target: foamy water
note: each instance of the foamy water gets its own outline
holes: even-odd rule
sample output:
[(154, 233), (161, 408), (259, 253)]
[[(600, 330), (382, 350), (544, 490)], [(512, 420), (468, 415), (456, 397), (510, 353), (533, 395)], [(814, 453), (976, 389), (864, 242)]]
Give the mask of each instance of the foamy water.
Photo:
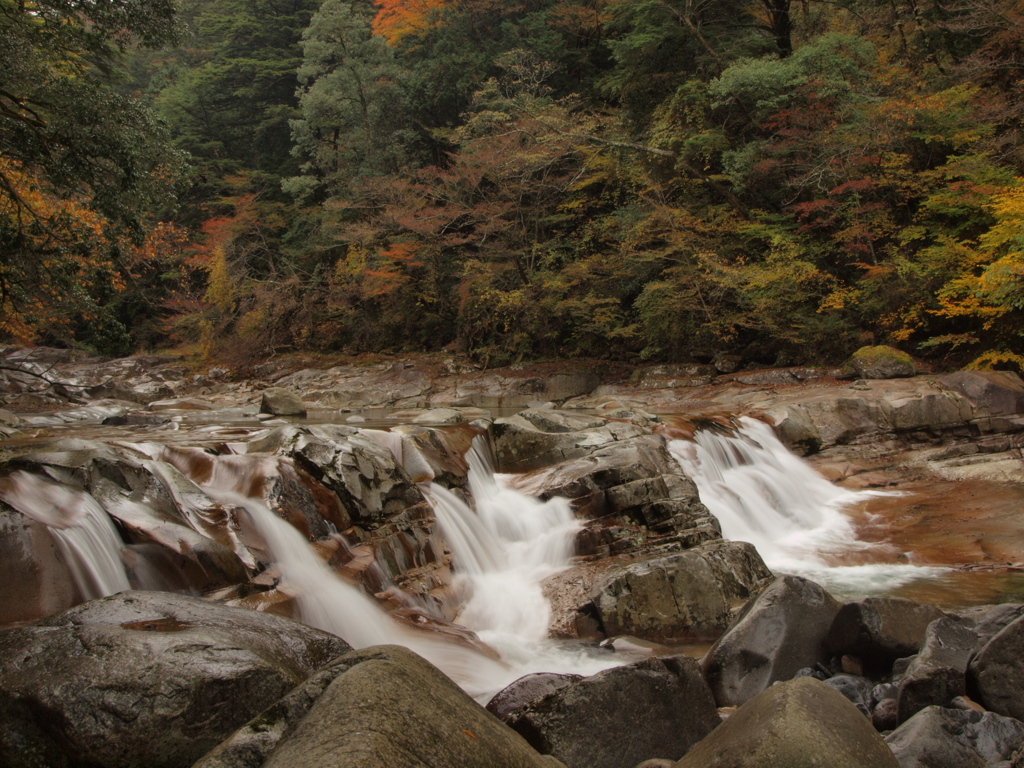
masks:
[[(839, 597), (855, 597), (891, 591), (904, 584), (944, 573), (946, 569), (895, 562), (902, 554), (857, 539), (852, 522), (842, 509), (887, 492), (847, 490), (833, 485), (785, 447), (767, 424), (742, 416), (737, 434), (708, 430), (698, 431), (693, 440), (673, 440), (668, 448), (686, 474), (695, 481), (702, 501), (721, 523), (724, 538), (752, 543), (772, 571), (800, 575), (817, 582)], [(852, 565), (835, 565), (839, 562), (862, 559), (877, 561)]]

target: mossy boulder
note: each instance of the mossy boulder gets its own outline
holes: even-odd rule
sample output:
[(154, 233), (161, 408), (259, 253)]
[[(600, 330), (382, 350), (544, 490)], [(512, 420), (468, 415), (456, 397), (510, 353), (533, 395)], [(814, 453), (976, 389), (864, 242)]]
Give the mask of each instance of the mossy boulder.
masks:
[(858, 377), (865, 379), (885, 379), (909, 377), (915, 375), (916, 367), (910, 355), (900, 350), (884, 345), (862, 347), (855, 352), (847, 363), (847, 367), (852, 369)]

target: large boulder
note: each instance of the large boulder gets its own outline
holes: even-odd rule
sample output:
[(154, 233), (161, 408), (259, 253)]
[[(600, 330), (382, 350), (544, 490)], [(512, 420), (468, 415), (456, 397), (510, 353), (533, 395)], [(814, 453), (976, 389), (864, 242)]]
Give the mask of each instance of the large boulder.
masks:
[(500, 719), (504, 720), (517, 709), (549, 695), (582, 679), (582, 675), (575, 674), (545, 673), (531, 673), (516, 680), (497, 693), (487, 702), (486, 709)]
[(608, 670), (572, 683), (511, 713), (506, 721), (540, 752), (553, 755), (570, 768), (618, 768), (635, 765), (648, 758), (681, 756), (716, 727), (719, 722), (713, 699), (694, 660), (685, 655), (653, 658)]
[(341, 638), (276, 616), (221, 606), (182, 595), (153, 592), (129, 592), (85, 603), (36, 624), (0, 632), (0, 765), (15, 768), (84, 766), (174, 768), (187, 766), (330, 660), (351, 649)]
[(260, 412), (277, 416), (305, 416), (307, 412), (306, 407), (299, 395), (292, 391), (281, 387), (271, 387), (264, 391), (261, 399)]
[(983, 768), (1009, 758), (1024, 742), (1024, 725), (1018, 720), (993, 713), (929, 706), (906, 721), (884, 739), (897, 757), (900, 768)]
[(625, 634), (662, 642), (717, 636), (727, 627), (733, 616), (733, 610), (763, 586), (772, 576), (753, 546), (744, 542), (718, 541), (673, 554), (655, 557), (613, 569), (595, 588), (592, 597), (606, 634), (610, 636)]
[(884, 670), (896, 659), (916, 654), (921, 648), (928, 625), (933, 621), (946, 616), (941, 610), (933, 606), (919, 604), (906, 599), (872, 597), (842, 606), (836, 615), (829, 630), (826, 643), (830, 652), (836, 655), (852, 654), (862, 659), (866, 667)]
[(916, 371), (913, 359), (906, 353), (888, 346), (881, 345), (860, 348), (850, 357), (849, 364), (859, 377), (865, 379), (885, 379), (909, 377), (914, 375)]
[(674, 768), (818, 768), (823, 766), (849, 768), (898, 768), (897, 760), (867, 719), (843, 696), (825, 684), (811, 677), (802, 677), (791, 681), (776, 684), (744, 704), (719, 727), (675, 764)]
[(720, 525), (700, 500), (695, 484), (682, 471), (667, 449), (665, 439), (656, 435), (647, 434), (588, 448), (586, 454), (521, 476), (515, 482), (516, 487), (529, 495), (544, 499), (556, 496), (570, 498), (577, 515), (587, 522), (577, 538), (577, 554), (604, 556), (669, 544), (684, 548), (721, 538)]
[(194, 768), (276, 768), (306, 766), (321, 768), (423, 768), (427, 766), (470, 768), (556, 768), (560, 764), (535, 752), (522, 738), (478, 704), (433, 666), (404, 647), (376, 646), (344, 655), (244, 726), (195, 764)]
[(398, 462), (392, 451), (361, 433), (338, 434), (315, 428), (299, 432), (288, 449), (296, 464), (336, 495), (354, 523), (377, 522), (415, 505), (425, 503), (422, 493)]
[(824, 644), (827, 633), (840, 604), (820, 586), (801, 577), (785, 575), (777, 578), (759, 595), (748, 602), (734, 622), (702, 659), (701, 665), (718, 706), (733, 706), (743, 704), (776, 681), (791, 679), (800, 669), (829, 661), (829, 656)]
[(972, 682), (982, 704), (989, 710), (1024, 721), (1024, 664), (1020, 663), (1024, 655), (1024, 616), (1011, 623), (995, 635), (980, 651), (970, 664), (969, 671)]
[(930, 705), (949, 706), (953, 699), (966, 693), (966, 673), (978, 636), (965, 621), (956, 617), (943, 617), (932, 622), (927, 628), (920, 653), (911, 661), (906, 671), (900, 679), (897, 700), (898, 720), (905, 721), (917, 712)]

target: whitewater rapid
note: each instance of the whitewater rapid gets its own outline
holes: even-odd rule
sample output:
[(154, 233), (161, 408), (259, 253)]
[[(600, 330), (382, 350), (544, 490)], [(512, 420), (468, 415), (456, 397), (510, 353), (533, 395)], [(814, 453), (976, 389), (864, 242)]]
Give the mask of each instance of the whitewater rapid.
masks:
[[(669, 449), (685, 474), (695, 481), (702, 502), (721, 523), (724, 538), (752, 543), (773, 572), (801, 575), (822, 585), (837, 597), (855, 599), (868, 595), (889, 592), (907, 583), (940, 575), (947, 569), (892, 561), (906, 558), (903, 553), (858, 540), (851, 519), (843, 510), (890, 492), (874, 491), (853, 491), (837, 487), (816, 472), (810, 464), (788, 451), (767, 424), (748, 417), (740, 417), (737, 430), (703, 429), (696, 432), (692, 440), (670, 440)], [(853, 564), (841, 563), (859, 560), (869, 561)]]

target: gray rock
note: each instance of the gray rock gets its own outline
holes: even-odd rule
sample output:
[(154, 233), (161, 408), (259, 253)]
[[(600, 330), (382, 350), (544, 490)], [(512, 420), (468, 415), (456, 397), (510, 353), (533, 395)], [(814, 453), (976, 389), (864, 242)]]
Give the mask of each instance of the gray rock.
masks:
[(449, 408), (436, 408), (425, 411), (414, 418), (412, 423), (419, 424), (454, 424), (466, 421), (463, 413), (457, 409)]
[(971, 371), (965, 370), (935, 377), (942, 385), (968, 398), (974, 403), (978, 416), (1009, 416), (1024, 412), (1024, 383), (1016, 373), (1004, 371)]
[(967, 711), (929, 706), (902, 724), (885, 739), (903, 768), (979, 768), (1007, 758), (1024, 743), (1024, 725), (1017, 720), (990, 712)]
[(662, 544), (673, 543), (684, 549), (722, 536), (718, 523), (700, 500), (694, 482), (682, 473), (660, 437), (650, 434), (587, 447), (584, 433), (571, 433), (569, 437), (581, 437), (580, 449), (585, 455), (534, 471), (518, 479), (517, 487), (525, 493), (544, 499), (556, 496), (571, 498), (578, 516), (589, 521), (577, 539), (577, 554), (617, 554), (647, 546), (653, 541)]
[(867, 718), (871, 719), (875, 703), (872, 692), (873, 684), (866, 677), (848, 674), (839, 674), (826, 679), (825, 683), (840, 693), (858, 708)]
[(878, 700), (872, 713), (871, 720), (873, 725), (878, 732), (894, 730), (899, 723), (898, 718), (898, 706), (895, 698), (883, 698)]
[(564, 688), (582, 679), (583, 675), (551, 673), (533, 673), (520, 678), (494, 695), (486, 705), (486, 709), (500, 719), (505, 720), (513, 711)]
[(709, 736), (675, 764), (675, 768), (818, 768), (825, 766), (841, 768), (897, 768), (896, 759), (866, 718), (843, 696), (825, 684), (810, 677), (804, 677), (792, 681), (777, 683), (743, 705)]
[(654, 658), (611, 669), (577, 681), (546, 697), (512, 712), (506, 721), (540, 752), (553, 755), (570, 768), (623, 768), (651, 758), (681, 756), (720, 723), (712, 697), (694, 660), (684, 655)]
[(969, 673), (981, 704), (994, 712), (1024, 721), (1024, 664), (1020, 663), (1024, 655), (1024, 616), (1011, 623), (993, 637), (970, 663)]
[(829, 657), (824, 645), (826, 635), (840, 604), (817, 584), (796, 576), (782, 576), (775, 579), (761, 594), (749, 601), (735, 621), (702, 659), (701, 665), (718, 706), (732, 706), (742, 704), (775, 682), (790, 679), (802, 668), (826, 662)]
[(829, 651), (836, 655), (851, 654), (861, 658), (867, 669), (887, 670), (896, 659), (914, 654), (920, 650), (927, 627), (933, 621), (945, 615), (940, 609), (899, 598), (872, 598), (842, 606), (837, 613), (829, 630), (826, 642)]
[(339, 435), (333, 439), (319, 437), (314, 430), (299, 433), (290, 448), (290, 454), (299, 466), (336, 495), (353, 521), (378, 520), (425, 501), (421, 492), (398, 463), (392, 451), (361, 434)]
[(764, 585), (772, 576), (753, 546), (747, 543), (719, 541), (702, 545), (679, 553), (645, 560), (615, 569), (596, 585), (592, 598), (608, 636), (627, 634), (662, 642), (717, 635), (727, 627), (732, 617), (732, 610)]
[(263, 392), (260, 408), (260, 413), (267, 413), (276, 416), (305, 416), (307, 411), (302, 399), (293, 391), (280, 387), (271, 387)]
[(101, 765), (107, 768), (149, 766), (155, 768), (187, 766), (328, 661), (350, 649), (340, 638), (276, 616), (226, 607), (176, 594), (130, 592), (85, 603), (37, 624), (0, 632), (0, 764), (14, 768)]
[(544, 409), (528, 409), (510, 417), (497, 419), (491, 424), (490, 434), (498, 471), (514, 473), (525, 472), (591, 454), (598, 448), (612, 443), (650, 433), (646, 429), (633, 425), (569, 412)]
[(930, 705), (948, 707), (953, 699), (966, 693), (966, 673), (977, 639), (975, 632), (960, 618), (944, 617), (933, 622), (928, 626), (920, 653), (911, 662), (900, 682), (897, 696), (899, 721), (903, 722), (919, 711)]
[(848, 363), (854, 370), (859, 377), (866, 379), (885, 379), (911, 377), (917, 372), (912, 358), (906, 353), (891, 347), (881, 345), (870, 347), (862, 347), (855, 352)]
[(408, 649), (395, 646), (378, 646), (345, 654), (253, 720), (196, 763), (194, 768), (275, 768), (305, 766), (320, 768), (423, 768), (427, 766), (470, 768), (557, 768), (560, 764), (536, 753), (520, 736), (491, 715), (434, 667)]

